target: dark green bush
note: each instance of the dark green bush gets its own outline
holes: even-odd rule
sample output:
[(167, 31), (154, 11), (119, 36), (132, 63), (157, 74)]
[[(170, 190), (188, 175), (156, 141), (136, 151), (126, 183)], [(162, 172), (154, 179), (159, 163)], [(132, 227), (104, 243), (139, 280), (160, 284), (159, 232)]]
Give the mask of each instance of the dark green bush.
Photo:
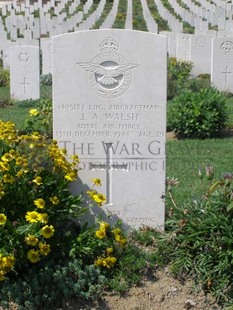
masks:
[(171, 99), (178, 95), (183, 89), (189, 86), (190, 74), (193, 65), (191, 62), (187, 61), (177, 61), (176, 58), (169, 58), (168, 61), (168, 70), (167, 74), (168, 84), (168, 93), (167, 95), (168, 99)]
[(39, 106), (40, 104), (40, 99), (27, 99), (25, 100), (21, 100), (16, 102), (16, 105), (19, 107), (24, 108), (33, 107), (35, 108)]
[(52, 85), (52, 75), (50, 72), (49, 74), (43, 75), (40, 77), (40, 84), (43, 85)]
[(202, 138), (215, 137), (225, 126), (227, 119), (227, 114), (226, 99), (224, 95), (214, 88), (207, 88), (201, 90), (198, 92), (193, 92), (189, 90), (184, 90), (179, 96), (175, 97), (170, 105), (170, 107), (168, 119), (169, 127), (179, 136), (187, 138)]
[(0, 68), (0, 87), (9, 87), (10, 85), (10, 74), (9, 70), (5, 69), (1, 67)]
[(73, 300), (82, 300), (93, 299), (99, 297), (107, 280), (94, 265), (85, 265), (77, 260), (71, 260), (65, 264), (64, 261), (58, 264), (52, 260), (45, 265), (39, 264), (29, 268), (21, 277), (7, 279), (1, 289), (0, 298), (0, 305), (5, 307), (5, 309), (9, 309), (9, 305), (12, 300), (16, 302), (19, 310), (30, 309), (30, 310), (47, 309), (56, 309), (63, 306), (64, 303)]

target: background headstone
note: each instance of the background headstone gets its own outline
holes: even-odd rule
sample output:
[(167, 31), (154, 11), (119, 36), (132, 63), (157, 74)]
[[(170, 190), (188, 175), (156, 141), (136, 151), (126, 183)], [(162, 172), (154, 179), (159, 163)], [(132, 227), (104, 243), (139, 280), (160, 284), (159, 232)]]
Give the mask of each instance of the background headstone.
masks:
[(39, 48), (30, 46), (17, 46), (10, 48), (10, 88), (11, 98), (18, 100), (32, 99), (36, 99), (40, 98), (40, 89), (39, 66)]
[(225, 37), (223, 38), (219, 38), (213, 39), (212, 44), (211, 70), (211, 81), (213, 85), (221, 91), (226, 91), (233, 92), (233, 37)]

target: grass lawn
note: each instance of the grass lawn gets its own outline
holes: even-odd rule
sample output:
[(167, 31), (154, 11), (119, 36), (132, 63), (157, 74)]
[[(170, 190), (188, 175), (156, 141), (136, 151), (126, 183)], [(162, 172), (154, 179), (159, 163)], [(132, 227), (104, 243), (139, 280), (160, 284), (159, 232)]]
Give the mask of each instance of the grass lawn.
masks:
[(199, 168), (203, 176), (205, 175), (205, 167), (211, 165), (214, 169), (214, 178), (220, 178), (227, 172), (233, 172), (233, 163), (232, 159), (233, 149), (233, 138), (223, 138), (221, 139), (190, 140), (170, 141), (167, 142), (167, 160), (166, 164), (167, 176), (170, 178), (174, 177), (179, 179), (179, 186), (175, 187), (174, 190), (175, 199), (178, 205), (189, 200), (191, 198), (197, 198), (199, 194), (203, 194), (209, 183), (206, 177), (198, 177)]

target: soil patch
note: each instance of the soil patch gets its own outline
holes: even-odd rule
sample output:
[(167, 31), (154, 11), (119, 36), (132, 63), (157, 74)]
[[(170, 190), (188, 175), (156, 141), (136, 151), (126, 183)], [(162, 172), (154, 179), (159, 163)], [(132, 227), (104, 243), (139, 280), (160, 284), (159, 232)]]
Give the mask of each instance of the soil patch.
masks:
[(172, 277), (169, 271), (166, 269), (156, 271), (150, 276), (151, 280), (144, 280), (141, 285), (136, 287), (132, 287), (127, 293), (122, 296), (117, 294), (108, 293), (104, 293), (101, 300), (97, 302), (80, 305), (74, 303), (68, 306), (68, 309), (78, 310), (183, 310), (187, 309), (196, 310), (217, 310), (222, 309), (210, 295), (206, 295), (201, 291), (197, 292), (191, 280), (181, 281)]

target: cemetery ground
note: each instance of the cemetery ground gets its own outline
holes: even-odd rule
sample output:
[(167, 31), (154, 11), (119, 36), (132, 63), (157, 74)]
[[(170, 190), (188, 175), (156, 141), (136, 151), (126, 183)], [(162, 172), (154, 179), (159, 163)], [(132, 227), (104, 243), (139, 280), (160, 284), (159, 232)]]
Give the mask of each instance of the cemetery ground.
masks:
[[(228, 94), (227, 101), (229, 116), (226, 129), (222, 130), (219, 137), (210, 139), (179, 139), (171, 132), (167, 132), (167, 159), (166, 228), (167, 234), (160, 234), (146, 227), (140, 231), (128, 236), (128, 243), (126, 251), (121, 258), (117, 273), (111, 271), (103, 292), (99, 282), (94, 289), (102, 298), (92, 300), (95, 294), (87, 289), (81, 299), (73, 301), (73, 297), (65, 301), (59, 309), (138, 309), (142, 310), (153, 309), (169, 310), (176, 309), (231, 309), (232, 301), (232, 295), (228, 296), (228, 290), (232, 291), (229, 264), (231, 259), (231, 252), (227, 251), (227, 247), (231, 248), (232, 241), (231, 200), (229, 196), (232, 192), (232, 161), (233, 141), (232, 137), (233, 119), (233, 98)], [(13, 104), (9, 99), (9, 90), (6, 86), (0, 90), (0, 113), (2, 121), (11, 121), (17, 124), (17, 129), (31, 131), (36, 128), (30, 128), (31, 121), (27, 121), (25, 126), (25, 119), (30, 120), (29, 113), (32, 109), (41, 109), (41, 101), (32, 101), (28, 100)], [(41, 92), (46, 107), (46, 99), (51, 99), (51, 86), (42, 85)], [(58, 309), (45, 298), (38, 301), (44, 308)], [(46, 124), (44, 128), (47, 134), (52, 135), (50, 125)], [(25, 283), (21, 283), (25, 290), (29, 288)], [(11, 309), (17, 309), (16, 305), (12, 304)], [(85, 300), (89, 292), (91, 298)], [(64, 277), (68, 276), (63, 269)], [(41, 291), (34, 287), (40, 295)], [(63, 282), (61, 274), (59, 280)], [(31, 298), (23, 296), (26, 300)], [(15, 291), (20, 288), (15, 286)], [(48, 275), (47, 281), (51, 281)], [(41, 309), (37, 305), (35, 309)], [(208, 217), (204, 216), (206, 211)], [(29, 306), (32, 301), (28, 301)], [(24, 310), (26, 306), (21, 306)]]

